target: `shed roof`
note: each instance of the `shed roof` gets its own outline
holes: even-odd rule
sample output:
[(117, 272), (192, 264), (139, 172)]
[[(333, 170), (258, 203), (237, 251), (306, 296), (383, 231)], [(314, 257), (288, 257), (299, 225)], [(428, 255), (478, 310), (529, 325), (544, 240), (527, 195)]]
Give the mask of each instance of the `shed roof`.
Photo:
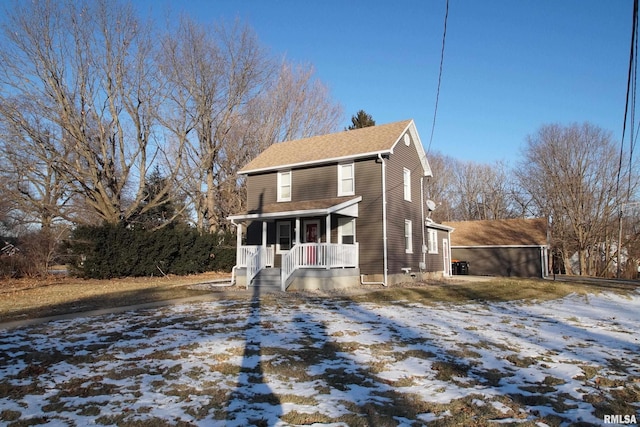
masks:
[(425, 174), (430, 171), (422, 145), (412, 120), (405, 120), (397, 122), (301, 139), (273, 144), (241, 169), (238, 173), (245, 174), (317, 163), (345, 160), (392, 152), (395, 145), (410, 127), (414, 142), (425, 168)]
[(476, 221), (444, 222), (443, 224), (454, 228), (455, 230), (451, 235), (451, 247), (470, 246), (545, 246), (548, 244), (547, 233), (547, 220), (544, 218), (536, 218), (534, 219), (477, 220)]

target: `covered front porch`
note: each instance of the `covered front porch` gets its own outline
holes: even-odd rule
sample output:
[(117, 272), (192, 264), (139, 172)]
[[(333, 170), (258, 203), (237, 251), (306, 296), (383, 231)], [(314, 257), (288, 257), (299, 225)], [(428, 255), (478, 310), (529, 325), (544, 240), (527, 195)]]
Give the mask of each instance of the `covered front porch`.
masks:
[(301, 202), (280, 203), (264, 207), (261, 212), (248, 212), (228, 218), (236, 225), (237, 233), (236, 284), (242, 286), (278, 286), (280, 290), (295, 289), (319, 289), (356, 286), (359, 279), (359, 246), (356, 239), (356, 219), (358, 215), (358, 207), (361, 197), (349, 198), (341, 198)]

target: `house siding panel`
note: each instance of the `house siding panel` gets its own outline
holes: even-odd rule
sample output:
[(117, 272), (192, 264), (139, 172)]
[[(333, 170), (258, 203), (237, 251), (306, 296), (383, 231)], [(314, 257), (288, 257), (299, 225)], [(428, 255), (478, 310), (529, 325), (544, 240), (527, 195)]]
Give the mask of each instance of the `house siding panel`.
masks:
[(259, 211), (260, 207), (271, 203), (275, 203), (277, 198), (277, 175), (276, 171), (271, 173), (267, 173), (248, 176), (246, 181), (247, 201), (247, 210), (252, 211), (256, 210)]
[(362, 196), (362, 200), (359, 205), (359, 215), (356, 221), (356, 239), (359, 243), (360, 273), (367, 275), (378, 275), (384, 273), (383, 257), (382, 184), (382, 167), (374, 158), (355, 162), (355, 191), (357, 196)]
[(292, 191), (292, 201), (299, 201), (325, 199), (337, 197), (337, 164), (326, 165), (293, 170)]
[[(407, 146), (401, 136), (399, 143), (395, 144), (394, 151), (387, 162), (388, 246), (389, 274), (401, 273), (403, 268), (409, 268), (413, 271), (419, 271), (419, 264), (422, 260), (422, 236), (423, 228), (421, 208), (420, 179), (424, 173), (418, 154), (413, 142)], [(406, 253), (405, 246), (404, 225), (406, 220), (411, 220), (413, 233), (412, 244), (412, 253)], [(404, 200), (404, 168), (411, 170), (411, 201)]]

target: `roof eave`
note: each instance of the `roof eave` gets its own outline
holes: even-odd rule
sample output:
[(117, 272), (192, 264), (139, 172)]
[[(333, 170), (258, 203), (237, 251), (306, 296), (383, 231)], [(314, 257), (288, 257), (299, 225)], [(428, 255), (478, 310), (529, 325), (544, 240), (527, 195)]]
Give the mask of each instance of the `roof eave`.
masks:
[(385, 150), (363, 153), (347, 156), (328, 158), (318, 160), (303, 162), (289, 164), (277, 165), (261, 168), (245, 170), (241, 169), (238, 173), (238, 175), (246, 175), (258, 173), (298, 168), (309, 166), (327, 164), (344, 162), (346, 161), (372, 157), (376, 157), (383, 154), (391, 154), (393, 150), (389, 149), (390, 150)]

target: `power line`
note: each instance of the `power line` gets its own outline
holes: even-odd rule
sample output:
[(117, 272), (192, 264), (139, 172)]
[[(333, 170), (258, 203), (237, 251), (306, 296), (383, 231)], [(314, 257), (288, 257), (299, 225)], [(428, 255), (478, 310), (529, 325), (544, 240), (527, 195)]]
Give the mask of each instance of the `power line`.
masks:
[[(622, 165), (624, 154), (624, 141), (625, 139), (628, 111), (629, 113), (630, 97), (632, 98), (631, 106), (632, 114), (635, 114), (635, 91), (636, 75), (635, 71), (637, 67), (636, 61), (637, 51), (636, 53), (637, 43), (638, 21), (638, 0), (634, 0), (633, 12), (631, 45), (630, 52), (628, 75), (627, 83), (626, 100), (624, 114), (623, 127), (617, 175), (616, 192), (616, 199), (619, 203), (620, 178), (621, 180)], [(633, 128), (631, 130), (631, 150), (633, 150), (634, 140)], [(633, 126), (633, 116), (631, 122)]]
[(440, 90), (441, 83), (443, 71), (443, 67), (444, 57), (447, 26), (448, 15), (449, 9), (449, 0), (446, 0), (446, 6), (444, 22), (444, 28), (443, 32), (441, 54), (440, 61), (438, 82), (434, 112), (433, 120), (429, 144), (427, 149), (427, 153), (429, 153), (432, 142), (434, 134), (438, 106)]

